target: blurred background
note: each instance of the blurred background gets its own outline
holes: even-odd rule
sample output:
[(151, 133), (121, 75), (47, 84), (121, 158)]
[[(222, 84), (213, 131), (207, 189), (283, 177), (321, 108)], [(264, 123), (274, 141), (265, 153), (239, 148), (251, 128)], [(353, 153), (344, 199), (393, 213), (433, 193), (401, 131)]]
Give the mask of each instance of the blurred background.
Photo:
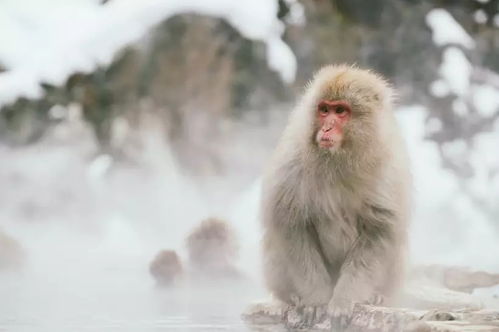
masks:
[[(238, 315), (246, 303), (266, 294), (260, 283), (258, 202), (260, 193), (260, 176), (292, 109), (314, 71), (329, 63), (352, 63), (373, 69), (388, 77), (398, 90), (397, 115), (409, 148), (414, 176), (415, 207), (411, 230), (411, 260), (416, 264), (449, 264), (499, 273), (499, 0), (243, 0), (239, 1), (221, 0), (1, 0), (0, 5), (0, 330), (18, 331), (110, 329), (161, 330), (227, 330), (244, 329)], [(203, 218), (217, 217), (227, 221), (236, 234), (239, 249), (236, 263), (247, 283), (231, 290), (225, 285), (204, 296), (157, 293), (147, 266), (160, 249), (173, 249), (185, 260), (187, 235)], [(486, 291), (491, 295), (499, 294), (498, 288)]]

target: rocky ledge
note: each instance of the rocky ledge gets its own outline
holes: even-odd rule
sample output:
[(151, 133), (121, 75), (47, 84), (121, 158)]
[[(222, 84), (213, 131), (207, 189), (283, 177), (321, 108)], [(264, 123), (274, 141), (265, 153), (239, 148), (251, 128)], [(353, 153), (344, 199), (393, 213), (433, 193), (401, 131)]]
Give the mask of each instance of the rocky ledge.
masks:
[[(300, 307), (284, 305), (273, 301), (254, 303), (243, 313), (242, 317), (250, 326), (260, 330), (270, 329), (275, 330), (277, 326), (289, 330), (364, 332), (453, 332), (457, 331), (470, 332), (474, 331), (489, 332), (499, 332), (499, 300), (491, 298), (484, 299), (469, 293), (449, 289), (442, 285), (418, 282), (409, 284), (399, 307), (386, 307), (356, 304), (353, 315), (347, 319), (343, 316), (333, 320), (323, 307)], [(476, 285), (476, 273), (470, 273), (470, 279)]]

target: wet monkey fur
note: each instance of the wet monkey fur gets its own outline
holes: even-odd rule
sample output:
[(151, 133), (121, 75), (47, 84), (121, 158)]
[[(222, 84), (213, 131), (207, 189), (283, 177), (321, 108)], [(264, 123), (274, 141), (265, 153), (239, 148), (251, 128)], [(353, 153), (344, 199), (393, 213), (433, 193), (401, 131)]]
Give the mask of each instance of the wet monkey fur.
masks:
[(181, 261), (177, 253), (173, 250), (160, 250), (155, 257), (149, 266), (149, 271), (152, 276), (156, 281), (156, 285), (162, 287), (168, 287), (173, 285), (181, 279), (183, 273), (183, 269)]
[(392, 109), (392, 90), (385, 80), (378, 74), (351, 66), (326, 66), (316, 74), (299, 103), (292, 113), (264, 178), (262, 200), (264, 273), (267, 286), (277, 298), (289, 304), (310, 307), (326, 307), (332, 318), (349, 317), (356, 303), (389, 304), (399, 287), (403, 272), (406, 241), (406, 230), (409, 216), (411, 179), (403, 140), (400, 135)]

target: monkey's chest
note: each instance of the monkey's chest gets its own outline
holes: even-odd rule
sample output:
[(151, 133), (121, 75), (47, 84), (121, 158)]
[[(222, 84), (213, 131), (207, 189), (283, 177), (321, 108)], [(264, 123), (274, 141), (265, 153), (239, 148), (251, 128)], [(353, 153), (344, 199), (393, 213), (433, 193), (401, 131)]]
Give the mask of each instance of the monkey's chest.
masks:
[(352, 222), (347, 219), (338, 218), (334, 219), (319, 219), (315, 220), (314, 225), (319, 243), (318, 244), (329, 262), (330, 263), (335, 263), (343, 260), (353, 245), (358, 233)]
[(315, 229), (317, 234), (318, 246), (318, 250), (321, 250), (326, 259), (332, 264), (336, 264), (341, 262), (351, 248), (358, 235), (357, 226), (357, 211), (356, 207), (331, 194), (330, 196), (323, 195), (324, 200), (311, 203), (310, 208), (311, 216), (310, 221)]
[(360, 211), (358, 201), (355, 197), (355, 193), (349, 194), (336, 189), (338, 187), (333, 183), (324, 182), (317, 179), (307, 182), (313, 184), (313, 188), (307, 187), (308, 192), (312, 192), (316, 195), (302, 196), (306, 205), (303, 207), (304, 214), (309, 216), (308, 221), (315, 228), (317, 247), (329, 262), (333, 264), (342, 261), (347, 253), (351, 248), (358, 235), (357, 226), (357, 216)]

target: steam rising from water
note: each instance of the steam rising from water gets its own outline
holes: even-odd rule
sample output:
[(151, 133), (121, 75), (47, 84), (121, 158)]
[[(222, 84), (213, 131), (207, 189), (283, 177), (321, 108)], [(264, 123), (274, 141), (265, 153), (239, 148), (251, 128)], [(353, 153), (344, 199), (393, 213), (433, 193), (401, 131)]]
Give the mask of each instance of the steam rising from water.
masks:
[[(197, 179), (189, 175), (177, 163), (160, 129), (152, 125), (135, 133), (140, 144), (129, 151), (134, 163), (118, 161), (107, 155), (100, 154), (89, 130), (78, 118), (64, 121), (37, 144), (15, 148), (0, 146), (0, 224), (5, 232), (17, 239), (27, 252), (27, 260), (22, 271), (0, 274), (0, 329), (48, 331), (129, 329), (143, 331), (163, 329), (180, 330), (244, 330), (238, 316), (246, 305), (265, 296), (260, 282), (258, 202), (260, 186), (258, 178), (264, 161), (269, 155), (286, 117), (281, 115), (272, 127), (236, 127), (237, 137), (232, 137), (219, 151), (226, 159), (249, 167), (235, 167), (223, 177), (215, 176)], [(413, 256), (418, 263), (449, 263), (496, 270), (495, 255), (483, 255), (499, 251), (495, 239), (497, 234), (481, 212), (458, 187), (456, 176), (441, 168), (436, 146), (424, 139), (424, 108), (410, 108), (401, 112), (399, 117), (409, 145), (415, 175), (416, 205), (411, 234)], [(162, 291), (156, 290), (148, 272), (148, 263), (160, 249), (175, 249), (186, 262), (184, 240), (189, 231), (203, 219), (211, 216), (226, 218), (237, 232), (241, 247), (239, 266), (247, 277), (244, 281), (199, 287), (188, 283), (176, 290)], [(497, 137), (491, 135), (483, 146), (497, 146), (492, 144)], [(482, 187), (492, 192), (498, 189), (483, 182)]]
[[(87, 127), (78, 121), (60, 123), (43, 141), (31, 146), (14, 148), (1, 146), (0, 191), (0, 223), (8, 234), (17, 239), (29, 254), (21, 271), (0, 274), (0, 328), (12, 330), (63, 331), (71, 330), (127, 328), (144, 331), (164, 328), (209, 330), (230, 328), (243, 329), (239, 316), (245, 305), (264, 294), (258, 284), (258, 225), (255, 214), (259, 187), (257, 183), (247, 183), (247, 189), (232, 193), (220, 178), (206, 179), (202, 187), (185, 175), (177, 164), (159, 128), (153, 126), (142, 132), (140, 152), (135, 152), (135, 162), (117, 162), (109, 156), (96, 154), (97, 148)], [(247, 278), (239, 283), (193, 287), (191, 282), (174, 291), (158, 291), (148, 273), (148, 264), (159, 249), (175, 249), (186, 262), (184, 240), (189, 231), (203, 219), (212, 215), (224, 217), (231, 223), (241, 241), (240, 266)], [(209, 196), (211, 190), (217, 195)]]

